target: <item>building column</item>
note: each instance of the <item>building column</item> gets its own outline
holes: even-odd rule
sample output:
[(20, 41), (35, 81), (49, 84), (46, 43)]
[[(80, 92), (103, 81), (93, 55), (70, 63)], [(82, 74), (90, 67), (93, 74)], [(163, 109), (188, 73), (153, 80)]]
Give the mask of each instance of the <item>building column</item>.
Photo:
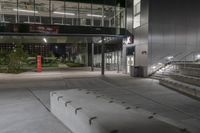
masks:
[(126, 54), (127, 50), (126, 52), (127, 48), (126, 45), (123, 45), (122, 52), (122, 56), (121, 54), (122, 58), (121, 61), (122, 59), (122, 69), (123, 73), (127, 74), (127, 55)]
[(94, 42), (92, 40), (92, 46), (91, 50), (92, 48), (91, 55), (91, 71), (94, 71)]
[(102, 37), (102, 41), (101, 50), (102, 57), (101, 66), (101, 74), (104, 75), (105, 73), (105, 60), (104, 51), (104, 47), (105, 43), (104, 45), (105, 41), (104, 43), (104, 37)]
[(119, 62), (120, 64), (119, 59), (120, 57), (118, 56), (120, 55), (119, 52), (121, 51), (117, 51), (117, 73), (119, 73), (120, 69), (119, 71), (120, 67), (119, 69), (120, 65)]

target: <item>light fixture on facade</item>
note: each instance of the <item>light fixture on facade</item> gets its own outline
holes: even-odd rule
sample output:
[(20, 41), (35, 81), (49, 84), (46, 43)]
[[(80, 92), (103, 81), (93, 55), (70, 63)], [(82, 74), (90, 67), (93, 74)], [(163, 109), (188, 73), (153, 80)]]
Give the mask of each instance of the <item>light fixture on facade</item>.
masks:
[(200, 59), (200, 54), (197, 54), (196, 57), (196, 59)]
[(171, 60), (175, 57), (172, 56), (167, 57), (168, 60)]
[(98, 43), (102, 43), (102, 40), (99, 40)]
[(107, 16), (93, 14), (87, 14), (88, 17), (97, 17), (100, 18), (105, 17)]
[(152, 66), (152, 70), (153, 68), (155, 71), (156, 67), (157, 66)]
[(19, 9), (13, 9), (13, 11), (23, 12), (30, 13), (38, 13), (38, 11), (29, 10)]
[(45, 38), (43, 38), (43, 40), (46, 44), (47, 43), (47, 39)]
[(70, 13), (64, 12), (66, 13), (62, 12), (59, 12), (55, 11), (52, 13), (57, 14), (64, 15), (75, 16), (75, 13)]
[[(98, 43), (102, 43), (102, 39), (101, 38), (98, 42)], [(104, 42), (105, 41), (109, 39), (107, 38), (108, 39), (104, 38)]]

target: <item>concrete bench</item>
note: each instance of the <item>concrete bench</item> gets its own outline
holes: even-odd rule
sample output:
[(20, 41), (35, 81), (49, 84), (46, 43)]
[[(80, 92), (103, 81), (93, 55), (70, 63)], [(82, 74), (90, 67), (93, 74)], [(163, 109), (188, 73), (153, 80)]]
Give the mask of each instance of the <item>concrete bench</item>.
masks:
[[(95, 93), (79, 89), (74, 89), (72, 90), (51, 92), (50, 95), (51, 108), (51, 112), (62, 122), (74, 133), (180, 133), (184, 131), (176, 127), (164, 122), (159, 120), (153, 116), (149, 116), (129, 107), (122, 106), (122, 105), (115, 102), (116, 101), (106, 99)], [(188, 132), (185, 129), (184, 132)]]

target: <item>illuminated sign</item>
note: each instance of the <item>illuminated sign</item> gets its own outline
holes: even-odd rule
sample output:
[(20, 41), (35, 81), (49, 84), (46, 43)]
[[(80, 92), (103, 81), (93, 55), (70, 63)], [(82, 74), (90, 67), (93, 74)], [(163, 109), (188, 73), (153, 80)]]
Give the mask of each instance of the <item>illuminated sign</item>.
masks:
[(45, 33), (52, 33), (56, 34), (59, 33), (59, 28), (56, 26), (50, 26), (36, 25), (30, 25), (30, 29), (29, 30), (30, 32)]
[(130, 36), (128, 37), (123, 39), (123, 43), (124, 45), (133, 44), (134, 42), (134, 36)]

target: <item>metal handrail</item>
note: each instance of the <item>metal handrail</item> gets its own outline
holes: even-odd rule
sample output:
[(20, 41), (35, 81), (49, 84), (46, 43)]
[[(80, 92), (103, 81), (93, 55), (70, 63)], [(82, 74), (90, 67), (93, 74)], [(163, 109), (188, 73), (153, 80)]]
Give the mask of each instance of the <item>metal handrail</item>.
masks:
[[(185, 64), (187, 62), (188, 63), (189, 62), (194, 63), (195, 61), (196, 60), (191, 61), (187, 61), (186, 58), (191, 55), (197, 53), (197, 51), (191, 51), (189, 54), (185, 55), (182, 57), (180, 57), (182, 58), (177, 61), (178, 60), (172, 60), (165, 63), (160, 67), (158, 68), (150, 74), (148, 75), (150, 76), (154, 75), (154, 74), (163, 68), (164, 68), (169, 65), (172, 64), (174, 64), (181, 63), (181, 62)], [(184, 52), (181, 52), (177, 54), (174, 56), (174, 59), (177, 59), (175, 58)], [(162, 60), (166, 58), (165, 56), (163, 59), (162, 57)], [(183, 60), (184, 59), (186, 60)]]

